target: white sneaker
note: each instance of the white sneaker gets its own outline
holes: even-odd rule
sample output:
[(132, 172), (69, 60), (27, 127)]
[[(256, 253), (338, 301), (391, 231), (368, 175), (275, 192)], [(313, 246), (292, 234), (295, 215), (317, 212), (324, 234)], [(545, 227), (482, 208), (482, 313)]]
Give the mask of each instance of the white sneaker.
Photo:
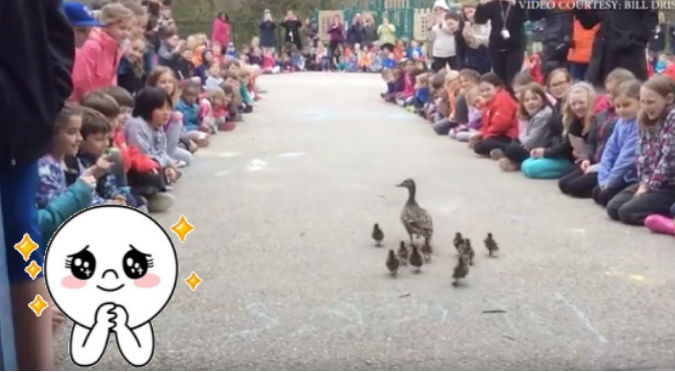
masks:
[(170, 194), (165, 192), (161, 192), (148, 199), (148, 208), (151, 213), (159, 213), (164, 212), (170, 208), (174, 203), (174, 197)]

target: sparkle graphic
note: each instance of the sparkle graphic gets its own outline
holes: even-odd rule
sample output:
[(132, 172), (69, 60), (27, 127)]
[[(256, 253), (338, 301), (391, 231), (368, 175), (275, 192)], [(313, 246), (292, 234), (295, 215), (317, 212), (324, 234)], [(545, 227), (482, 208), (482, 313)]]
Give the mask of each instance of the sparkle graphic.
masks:
[(24, 234), (22, 240), (18, 243), (14, 245), (14, 249), (16, 249), (23, 257), (24, 261), (28, 262), (30, 256), (39, 246), (32, 240), (28, 234)]
[(185, 241), (187, 235), (196, 228), (188, 222), (184, 215), (181, 215), (180, 219), (175, 225), (171, 226), (171, 230), (178, 236), (182, 243)]
[(32, 278), (30, 279), (35, 280), (37, 276), (42, 270), (42, 268), (37, 264), (35, 260), (34, 260), (23, 270)]
[(33, 301), (28, 304), (28, 307), (34, 312), (37, 317), (41, 316), (43, 312), (49, 305), (40, 295), (36, 295)]
[(186, 284), (190, 287), (192, 291), (196, 291), (196, 288), (202, 283), (202, 279), (194, 272), (192, 272), (189, 277), (185, 279)]

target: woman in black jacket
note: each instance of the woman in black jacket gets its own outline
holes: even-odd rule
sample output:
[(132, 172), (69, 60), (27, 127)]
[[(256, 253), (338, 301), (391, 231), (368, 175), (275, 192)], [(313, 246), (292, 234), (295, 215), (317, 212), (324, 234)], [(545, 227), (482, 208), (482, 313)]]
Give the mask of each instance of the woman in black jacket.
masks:
[(300, 33), (300, 28), (302, 27), (302, 23), (299, 21), (293, 11), (289, 10), (284, 20), (281, 24), (285, 31), (284, 43), (291, 43), (297, 46), (298, 50), (302, 50), (302, 43)]
[(527, 19), (527, 13), (516, 0), (482, 0), (477, 7), (474, 17), (477, 24), (484, 24), (490, 21), (491, 27), (488, 48), (493, 71), (505, 82), (511, 82), (515, 76), (522, 68), (526, 43), (526, 36), (524, 30), (524, 24)]
[(593, 42), (592, 56), (587, 71), (585, 80), (597, 86), (602, 86), (607, 75), (616, 68), (621, 67), (630, 71), (640, 80), (646, 80), (648, 76), (645, 50), (658, 21), (658, 14), (656, 10), (605, 10), (575, 9), (573, 13), (585, 29), (592, 29), (596, 24), (601, 24)]

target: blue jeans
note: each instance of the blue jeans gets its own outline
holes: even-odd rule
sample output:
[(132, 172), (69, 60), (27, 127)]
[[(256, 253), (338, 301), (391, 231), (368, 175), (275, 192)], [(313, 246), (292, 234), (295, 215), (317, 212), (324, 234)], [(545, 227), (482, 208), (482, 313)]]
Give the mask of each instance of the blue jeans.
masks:
[(582, 64), (583, 63), (578, 63), (570, 62), (570, 73), (574, 81), (583, 81), (585, 78), (585, 74), (587, 70), (588, 66), (588, 63)]
[[(34, 259), (37, 264), (43, 267), (46, 245), (43, 241), (42, 236), (38, 222), (36, 202), (36, 198), (39, 181), (37, 161), (32, 163), (20, 166), (6, 168), (0, 167), (0, 188), (1, 210), (5, 236), (4, 237), (5, 252), (7, 259), (9, 277), (11, 282), (32, 280), (23, 270)], [(24, 261), (20, 253), (14, 249), (14, 245), (20, 241), (27, 232), (32, 240), (41, 246), (31, 254), (28, 262)], [(39, 277), (43, 276), (41, 271)]]
[(570, 161), (566, 159), (542, 158), (527, 158), (521, 165), (521, 172), (527, 177), (533, 179), (558, 179), (568, 171), (572, 165)]

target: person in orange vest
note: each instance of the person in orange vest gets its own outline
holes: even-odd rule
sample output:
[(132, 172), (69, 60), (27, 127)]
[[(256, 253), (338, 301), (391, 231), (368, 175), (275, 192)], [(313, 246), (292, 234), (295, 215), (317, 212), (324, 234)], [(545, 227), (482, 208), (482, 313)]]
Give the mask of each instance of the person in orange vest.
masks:
[(567, 59), (569, 63), (570, 73), (575, 81), (579, 81), (584, 79), (588, 65), (591, 59), (591, 53), (595, 36), (600, 26), (596, 25), (590, 29), (585, 29), (579, 21), (575, 17), (573, 25), (572, 43), (569, 51), (567, 55)]

